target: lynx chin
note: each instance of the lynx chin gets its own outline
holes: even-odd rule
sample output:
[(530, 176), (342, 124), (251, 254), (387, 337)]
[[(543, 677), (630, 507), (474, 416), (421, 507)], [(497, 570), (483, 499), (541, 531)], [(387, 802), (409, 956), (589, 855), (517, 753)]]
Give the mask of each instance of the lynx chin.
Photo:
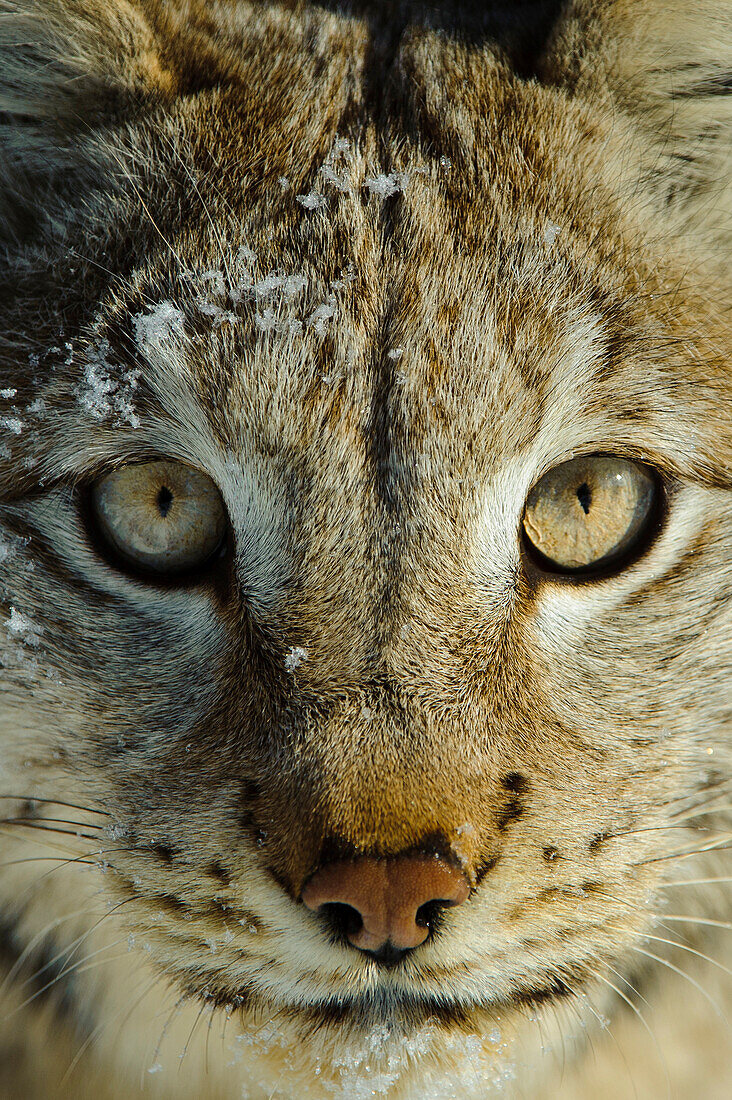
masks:
[(732, 288), (732, 0), (0, 0), (0, 1100), (369, 1100), (727, 1100), (732, 1094)]

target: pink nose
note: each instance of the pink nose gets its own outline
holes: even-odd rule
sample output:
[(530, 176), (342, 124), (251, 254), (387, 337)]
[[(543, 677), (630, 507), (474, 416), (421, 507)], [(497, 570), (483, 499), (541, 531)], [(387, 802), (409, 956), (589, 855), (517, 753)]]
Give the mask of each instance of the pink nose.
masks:
[(437, 857), (413, 855), (381, 860), (367, 857), (352, 861), (337, 862), (321, 868), (306, 884), (302, 896), (305, 906), (315, 911), (326, 905), (348, 906), (360, 920), (352, 921), (347, 931), (347, 938), (352, 945), (364, 951), (377, 952), (389, 944), (401, 952), (422, 944), (429, 934), (429, 920), (433, 909), (459, 905), (469, 897), (470, 888), (464, 874)]

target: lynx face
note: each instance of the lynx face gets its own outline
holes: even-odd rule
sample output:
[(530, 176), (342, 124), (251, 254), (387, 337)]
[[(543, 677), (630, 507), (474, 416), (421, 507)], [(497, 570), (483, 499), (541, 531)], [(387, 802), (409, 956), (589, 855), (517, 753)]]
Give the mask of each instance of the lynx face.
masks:
[[(80, 894), (94, 901), (80, 925), (104, 951), (129, 935), (132, 953), (107, 973), (150, 972), (247, 1038), (271, 1017), (281, 1032), (215, 1073), (258, 1096), (356, 1095), (354, 1081), (379, 1071), (381, 1095), (445, 1095), (470, 1046), (476, 1097), (509, 1074), (509, 1040), (536, 1033), (528, 1010), (562, 1001), (591, 1014), (620, 1010), (651, 950), (672, 880), (723, 876), (711, 857), (686, 858), (723, 842), (729, 754), (731, 460), (728, 286), (715, 274), (722, 245), (698, 213), (712, 204), (698, 179), (684, 191), (643, 136), (653, 118), (617, 107), (604, 45), (629, 32), (614, 4), (605, 27), (578, 11), (556, 27), (531, 80), (518, 75), (490, 40), (466, 45), (416, 25), (385, 47), (368, 20), (269, 6), (90, 3), (28, 6), (32, 22), (16, 26), (9, 136), (2, 395), (3, 784), (13, 860), (19, 833), (46, 828), (64, 854), (102, 867), (19, 865), (5, 869), (4, 897), (18, 955), (33, 938), (70, 952)], [(364, 872), (407, 867), (416, 877), (444, 873), (457, 892), (450, 906), (429, 877), (417, 946), (398, 944), (391, 926), (371, 944)], [(90, 1000), (90, 1035), (110, 1010), (101, 966), (67, 995)], [(37, 56), (56, 58), (42, 110), (32, 102)], [(693, 911), (719, 921), (725, 914), (724, 884)], [(598, 50), (591, 72), (576, 75), (577, 36)], [(67, 924), (40, 934), (54, 908)]]

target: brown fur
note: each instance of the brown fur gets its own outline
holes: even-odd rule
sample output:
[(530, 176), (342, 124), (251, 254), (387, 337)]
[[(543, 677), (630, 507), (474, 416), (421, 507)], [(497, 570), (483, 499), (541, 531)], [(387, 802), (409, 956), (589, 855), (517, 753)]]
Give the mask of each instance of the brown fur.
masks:
[[(2, 1085), (7, 1096), (138, 1096), (229, 1097), (487, 1096), (494, 1089), (540, 1097), (659, 1096), (721, 1098), (732, 1089), (727, 1032), (704, 995), (732, 1007), (727, 965), (731, 624), (732, 456), (729, 297), (732, 15), (731, 5), (660, 0), (490, 6), (326, 5), (144, 0), (4, 0), (0, 8), (0, 237), (4, 245), (0, 387), (16, 390), (0, 410), (3, 797), (2, 948), (6, 969)], [(593, 581), (546, 577), (525, 557), (519, 532), (526, 494), (545, 472), (578, 453), (620, 454), (652, 465), (665, 481), (665, 517), (649, 549), (623, 571)], [(84, 519), (87, 486), (107, 469), (161, 455), (200, 468), (219, 484), (234, 531), (229, 555), (200, 583), (147, 583), (108, 564)], [(329, 860), (434, 850), (464, 866), (474, 893), (400, 969), (387, 972), (329, 938), (298, 899), (306, 879)], [(245, 271), (303, 278), (299, 291), (241, 291)], [(162, 338), (139, 336), (163, 302), (180, 311), (183, 326)]]

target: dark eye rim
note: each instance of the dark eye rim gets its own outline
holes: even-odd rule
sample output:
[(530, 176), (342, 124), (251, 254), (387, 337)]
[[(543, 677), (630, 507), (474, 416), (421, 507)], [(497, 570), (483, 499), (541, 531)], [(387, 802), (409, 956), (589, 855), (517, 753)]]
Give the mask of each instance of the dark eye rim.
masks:
[[(600, 581), (617, 575), (641, 560), (651, 548), (665, 527), (670, 507), (676, 488), (675, 482), (648, 463), (631, 455), (594, 452), (583, 457), (590, 458), (608, 458), (629, 461), (641, 468), (653, 482), (654, 496), (646, 519), (633, 542), (618, 553), (605, 556), (596, 563), (572, 569), (563, 567), (549, 559), (532, 544), (524, 528), (525, 507), (521, 514), (520, 531), (523, 563), (528, 576), (536, 582), (545, 581), (574, 584)], [(541, 482), (541, 478), (536, 481), (530, 491)]]
[(94, 554), (118, 573), (145, 584), (163, 589), (192, 587), (214, 582), (219, 588), (226, 579), (227, 585), (230, 580), (230, 565), (234, 540), (228, 512), (225, 507), (226, 524), (223, 536), (213, 551), (200, 564), (176, 570), (160, 571), (146, 567), (127, 558), (103, 532), (93, 502), (93, 489), (99, 481), (115, 470), (134, 465), (143, 465), (158, 461), (176, 462), (181, 461), (170, 456), (156, 455), (97, 471), (91, 477), (76, 485), (75, 490), (77, 508), (88, 543)]

